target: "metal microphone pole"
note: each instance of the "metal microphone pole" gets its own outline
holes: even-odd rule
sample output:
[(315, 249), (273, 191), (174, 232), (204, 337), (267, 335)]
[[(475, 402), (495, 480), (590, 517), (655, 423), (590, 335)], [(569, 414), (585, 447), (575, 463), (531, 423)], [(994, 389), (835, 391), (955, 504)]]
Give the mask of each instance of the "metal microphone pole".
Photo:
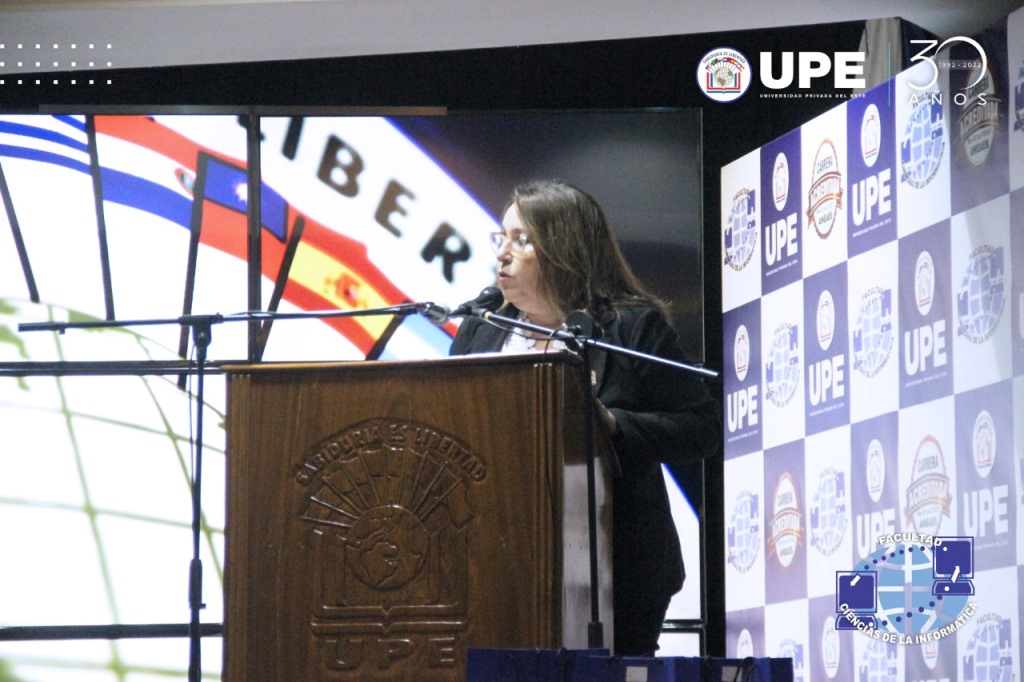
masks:
[(201, 674), (201, 657), (200, 610), (205, 608), (202, 598), (202, 582), (203, 570), (200, 555), (201, 533), (201, 497), (203, 434), (203, 415), (205, 403), (204, 390), (204, 378), (208, 347), (212, 339), (211, 320), (192, 323), (192, 331), (196, 353), (196, 373), (197, 379), (196, 402), (196, 433), (194, 451), (192, 490), (192, 545), (193, 553), (190, 565), (189, 592), (190, 619), (189, 628), (190, 653), (188, 677), (190, 682), (199, 682)]
[[(591, 620), (588, 624), (588, 647), (592, 649), (605, 648), (603, 624), (600, 618), (597, 531), (596, 470), (594, 446), (594, 404), (590, 403), (584, 418), (584, 443), (586, 455), (588, 531), (589, 544)], [(585, 390), (591, 386), (591, 366), (590, 347), (587, 343), (578, 344), (583, 364), (582, 371)], [(578, 342), (582, 338), (592, 338), (594, 328), (593, 321), (588, 315), (589, 327), (585, 326), (576, 337)]]

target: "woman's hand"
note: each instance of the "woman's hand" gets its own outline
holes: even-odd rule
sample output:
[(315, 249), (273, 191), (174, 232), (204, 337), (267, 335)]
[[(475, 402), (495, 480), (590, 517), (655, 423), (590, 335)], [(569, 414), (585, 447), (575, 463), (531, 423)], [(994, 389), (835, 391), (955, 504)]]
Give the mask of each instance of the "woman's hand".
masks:
[(615, 435), (619, 429), (615, 415), (602, 403), (596, 400), (598, 413), (602, 421), (610, 434)]

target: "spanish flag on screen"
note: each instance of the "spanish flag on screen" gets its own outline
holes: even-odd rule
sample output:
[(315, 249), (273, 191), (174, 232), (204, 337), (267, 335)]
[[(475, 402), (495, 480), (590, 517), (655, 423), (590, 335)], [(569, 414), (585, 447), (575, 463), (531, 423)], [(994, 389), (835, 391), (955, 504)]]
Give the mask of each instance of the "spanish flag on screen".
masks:
[[(154, 180), (139, 173), (104, 167), (101, 173), (104, 200), (130, 205), (157, 215), (198, 233), (199, 243), (245, 260), (247, 256), (247, 178), (245, 164), (205, 147), (145, 116), (96, 116), (96, 133), (135, 144), (177, 164), (185, 172), (184, 177)], [(261, 271), (264, 276), (275, 283), (283, 299), (304, 310), (361, 310), (391, 306), (409, 300), (370, 260), (365, 245), (310, 219), (264, 183), (261, 187)], [(390, 319), (387, 315), (330, 319), (326, 321), (365, 354), (384, 331)]]

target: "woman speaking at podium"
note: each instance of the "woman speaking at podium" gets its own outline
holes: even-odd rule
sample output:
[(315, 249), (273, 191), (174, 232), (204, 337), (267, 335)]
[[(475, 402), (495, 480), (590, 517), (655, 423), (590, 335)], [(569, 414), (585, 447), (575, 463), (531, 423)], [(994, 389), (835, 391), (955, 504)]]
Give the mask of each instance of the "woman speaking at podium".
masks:
[[(696, 373), (618, 353), (596, 350), (592, 357), (594, 387), (600, 417), (608, 428), (622, 471), (613, 481), (613, 551), (614, 653), (621, 656), (654, 654), (670, 598), (681, 589), (685, 572), (660, 463), (677, 463), (716, 454), (721, 440), (720, 407)], [(570, 312), (581, 309), (592, 315), (601, 332), (601, 342), (684, 363), (685, 359), (677, 335), (668, 322), (664, 304), (643, 288), (622, 256), (603, 211), (591, 196), (570, 184), (540, 180), (516, 187), (504, 212), (501, 231), (491, 236), (498, 263), (498, 283), (505, 301), (498, 314), (552, 329), (562, 326)], [(560, 343), (539, 334), (508, 332), (474, 317), (464, 320), (451, 347), (451, 355), (501, 351), (516, 352), (561, 348)]]

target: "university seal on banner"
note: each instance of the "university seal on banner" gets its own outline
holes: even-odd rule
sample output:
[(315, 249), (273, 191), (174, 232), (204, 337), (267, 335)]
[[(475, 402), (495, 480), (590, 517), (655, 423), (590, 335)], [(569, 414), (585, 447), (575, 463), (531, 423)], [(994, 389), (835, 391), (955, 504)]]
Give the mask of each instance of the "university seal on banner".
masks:
[(853, 346), (854, 367), (868, 378), (874, 377), (883, 369), (889, 358), (895, 342), (893, 328), (892, 290), (874, 286), (863, 294), (855, 323), (852, 340)]
[(917, 448), (912, 465), (910, 485), (905, 489), (906, 501), (905, 515), (908, 528), (928, 535), (938, 535), (942, 525), (943, 517), (950, 517), (952, 498), (950, 494), (950, 482), (941, 445), (935, 437), (929, 435), (922, 439)]
[(743, 628), (737, 637), (736, 647), (737, 657), (745, 658), (745, 657), (754, 655), (754, 646), (751, 633), (747, 628)]
[(726, 219), (723, 234), (723, 250), (725, 254), (724, 263), (734, 270), (739, 271), (745, 268), (755, 253), (759, 230), (758, 225), (758, 211), (756, 201), (756, 191), (743, 188), (734, 195), (730, 212)]
[(836, 314), (834, 300), (831, 293), (828, 289), (823, 289), (819, 297), (816, 312), (816, 323), (818, 340), (821, 350), (826, 351), (830, 346), (835, 332), (836, 320)]
[(759, 549), (762, 543), (761, 533), (763, 521), (758, 494), (745, 489), (739, 493), (728, 525), (727, 560), (738, 572), (745, 573), (753, 566), (759, 553)]
[(788, 160), (784, 153), (780, 152), (776, 157), (772, 173), (773, 202), (777, 210), (781, 211), (784, 209), (788, 199), (790, 184), (790, 176)]
[(862, 116), (860, 136), (861, 153), (864, 164), (869, 168), (873, 167), (878, 158), (879, 152), (881, 147), (882, 129), (879, 113), (875, 104), (871, 103), (866, 108)]
[(734, 101), (743, 95), (750, 86), (752, 73), (749, 62), (743, 54), (729, 47), (721, 47), (712, 50), (705, 54), (698, 64), (696, 72), (697, 83), (703, 93), (712, 100), (724, 103)]
[(1006, 303), (1006, 267), (1003, 247), (983, 244), (976, 247), (970, 256), (956, 296), (955, 310), (958, 321), (958, 334), (974, 344), (982, 344), (992, 337), (999, 325)]
[(880, 441), (875, 437), (868, 445), (865, 461), (866, 467), (866, 483), (869, 496), (876, 503), (880, 501), (885, 483), (886, 467), (884, 450)]
[(745, 325), (740, 324), (736, 332), (734, 342), (734, 362), (737, 379), (741, 382), (745, 380), (749, 368), (750, 350), (750, 341), (748, 332)]
[(776, 486), (773, 504), (773, 516), (770, 523), (770, 535), (768, 539), (770, 553), (775, 555), (780, 565), (784, 568), (790, 567), (802, 542), (802, 527), (803, 523), (798, 494), (792, 477), (787, 473), (779, 478)]
[(829, 679), (834, 679), (839, 671), (841, 656), (841, 643), (839, 634), (836, 629), (834, 619), (826, 618), (823, 623), (820, 641), (821, 650), (825, 673)]
[(320, 641), (326, 667), (337, 670), (357, 670), (370, 665), (373, 641), (451, 651), (467, 626), (468, 574), (468, 524), (474, 516), (469, 490), (487, 477), (487, 464), (461, 440), (421, 423), (382, 417), (353, 425), (322, 440), (307, 452), (293, 474), (293, 480), (306, 491), (297, 517), (310, 526), (312, 544), (321, 556), (308, 577), (319, 584), (319, 597), (312, 606), (311, 629)]
[(934, 262), (930, 253), (926, 249), (918, 255), (915, 267), (915, 301), (918, 312), (923, 316), (927, 316), (931, 309), (935, 290), (935, 271)]
[(786, 406), (796, 394), (801, 375), (801, 356), (799, 326), (788, 323), (782, 323), (775, 330), (765, 364), (765, 385), (766, 395), (772, 403), (781, 408)]
[(820, 144), (811, 169), (810, 187), (808, 193), (807, 215), (808, 227), (813, 227), (820, 239), (828, 239), (842, 206), (843, 187), (838, 154), (831, 140), (825, 139)]
[(991, 71), (987, 68), (979, 73), (980, 67), (971, 71), (967, 80), (973, 83), (965, 92), (966, 100), (957, 122), (957, 143), (960, 150), (972, 165), (976, 166), (984, 164), (1000, 130), (1000, 103)]
[(972, 452), (975, 469), (980, 477), (987, 478), (993, 467), (996, 455), (996, 448), (997, 442), (995, 425), (992, 417), (987, 410), (981, 410), (975, 420), (972, 437)]
[(846, 497), (845, 472), (832, 468), (828, 468), (821, 472), (810, 508), (810, 521), (809, 525), (810, 545), (814, 547), (824, 556), (830, 556), (839, 549), (846, 534), (848, 518), (848, 502)]
[(975, 629), (966, 640), (962, 653), (961, 662), (965, 680), (973, 679), (980, 680), (986, 676), (993, 680), (1011, 680), (1014, 676), (1014, 657), (1015, 653), (1013, 631), (1013, 619), (994, 612), (990, 612), (979, 616)]
[(933, 93), (926, 93), (919, 99), (912, 101), (912, 110), (900, 141), (899, 157), (902, 173), (900, 179), (915, 189), (920, 189), (928, 185), (940, 170), (945, 146), (945, 133), (941, 99), (936, 99)]

